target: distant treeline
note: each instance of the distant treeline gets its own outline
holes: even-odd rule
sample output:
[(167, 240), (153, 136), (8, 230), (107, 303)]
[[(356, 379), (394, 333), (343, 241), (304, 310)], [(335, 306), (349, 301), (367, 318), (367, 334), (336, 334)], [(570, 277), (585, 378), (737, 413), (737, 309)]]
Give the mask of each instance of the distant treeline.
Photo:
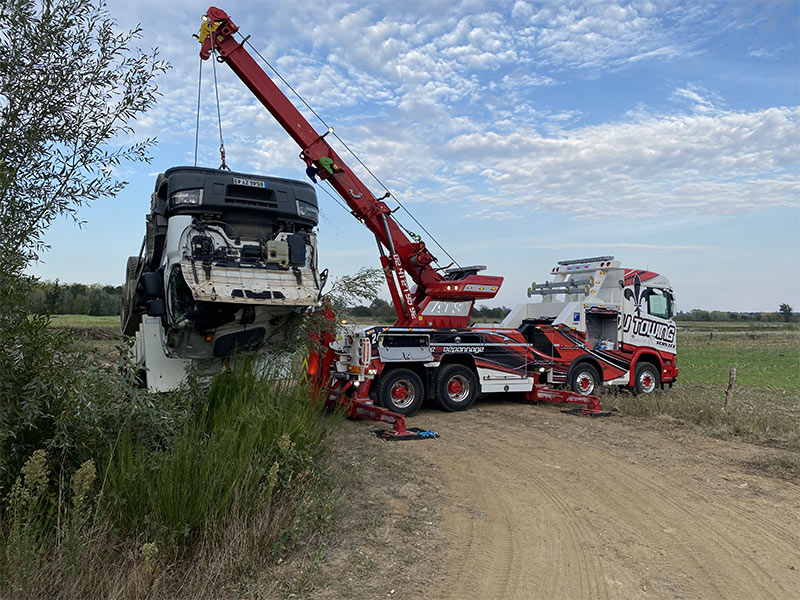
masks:
[(87, 285), (83, 284), (63, 284), (56, 280), (55, 282), (45, 281), (39, 281), (28, 296), (28, 301), (30, 312), (40, 314), (79, 314), (99, 316), (119, 315), (120, 307), (122, 286), (116, 286), (96, 284)]
[[(29, 297), (30, 312), (41, 314), (82, 314), (100, 316), (119, 315), (122, 286), (115, 286), (96, 284), (63, 284), (56, 280), (55, 282), (45, 281), (38, 282)], [(770, 312), (745, 312), (693, 310), (676, 314), (675, 319), (681, 321), (728, 322), (732, 321), (759, 322), (800, 321), (800, 315), (791, 313), (791, 306), (789, 310)], [(393, 306), (385, 300), (377, 298), (368, 306), (356, 306), (349, 310), (354, 317), (390, 321), (396, 318)], [(477, 305), (473, 311), (472, 320), (478, 322), (500, 322), (511, 310), (507, 307), (489, 307), (485, 305)]]
[(728, 322), (733, 322), (737, 321), (746, 322), (796, 322), (800, 321), (800, 315), (783, 312), (742, 312), (720, 311), (710, 311), (694, 309), (688, 312), (678, 312), (674, 319), (678, 321)]

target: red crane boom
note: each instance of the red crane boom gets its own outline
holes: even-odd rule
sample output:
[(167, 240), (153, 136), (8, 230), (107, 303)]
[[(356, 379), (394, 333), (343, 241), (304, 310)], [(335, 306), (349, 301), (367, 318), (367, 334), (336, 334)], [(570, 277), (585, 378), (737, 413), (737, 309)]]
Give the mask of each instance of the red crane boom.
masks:
[[(397, 326), (464, 327), (468, 325), (475, 300), (494, 298), (502, 283), (503, 277), (478, 275), (482, 267), (451, 269), (442, 274), (430, 264), (436, 260), (423, 242), (409, 239), (392, 216), (392, 211), (383, 201), (389, 194), (377, 199), (362, 181), (350, 170), (325, 139), (330, 130), (320, 136), (252, 57), (244, 46), (245, 39), (240, 42), (233, 37), (238, 28), (224, 11), (210, 6), (205, 16), (198, 39), (202, 45), (200, 56), (206, 60), (215, 52), (219, 61), (227, 63), (230, 67), (301, 148), (300, 158), (306, 163), (308, 175), (328, 181), (347, 204), (356, 218), (364, 223), (376, 237), (380, 249), (381, 261), (398, 318)], [(406, 279), (406, 272), (417, 285), (416, 291), (411, 290)]]

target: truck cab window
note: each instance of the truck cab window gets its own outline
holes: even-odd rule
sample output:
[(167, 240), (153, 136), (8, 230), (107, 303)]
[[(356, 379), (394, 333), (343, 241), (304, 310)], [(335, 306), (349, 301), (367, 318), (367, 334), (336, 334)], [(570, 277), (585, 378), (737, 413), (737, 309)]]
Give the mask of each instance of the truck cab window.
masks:
[(662, 290), (654, 289), (650, 289), (647, 298), (648, 313), (653, 316), (664, 319), (670, 319), (672, 316), (672, 308), (670, 298)]

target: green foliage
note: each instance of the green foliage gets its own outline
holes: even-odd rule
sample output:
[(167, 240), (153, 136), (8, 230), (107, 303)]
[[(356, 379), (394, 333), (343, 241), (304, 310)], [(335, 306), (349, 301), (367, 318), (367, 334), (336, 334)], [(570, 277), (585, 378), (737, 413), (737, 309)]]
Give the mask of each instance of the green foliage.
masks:
[[(0, 315), (0, 326), (3, 342), (0, 346), (0, 426), (0, 495), (6, 493), (24, 462), (36, 450), (44, 448), (59, 476), (73, 472), (82, 463), (105, 449), (116, 436), (123, 424), (146, 429), (154, 438), (163, 439), (171, 435), (171, 430), (180, 419), (180, 409), (167, 399), (155, 406), (151, 397), (138, 388), (131, 369), (122, 368), (118, 365), (97, 363), (81, 349), (76, 349), (67, 333), (51, 328), (47, 316), (27, 315), (23, 307), (12, 298)], [(24, 295), (24, 281), (16, 280), (17, 298)], [(4, 288), (0, 298), (12, 291)]]
[(787, 317), (782, 304), (781, 309), (777, 312), (751, 312), (709, 311), (697, 309), (693, 309), (688, 312), (680, 312), (675, 316), (675, 320), (681, 322), (726, 322), (730, 321), (753, 322), (766, 322), (799, 321), (800, 317), (794, 315), (791, 311), (791, 306)]
[(155, 103), (157, 90), (153, 79), (168, 67), (158, 60), (156, 50), (146, 54), (130, 46), (141, 34), (140, 28), (120, 33), (102, 0), (55, 0), (43, 3), (36, 0), (6, 0), (3, 4), (3, 26), (0, 38), (0, 177), (0, 257), (16, 255), (29, 262), (44, 247), (43, 232), (58, 215), (75, 216), (78, 208), (99, 198), (115, 196), (126, 184), (116, 178), (116, 167), (124, 161), (149, 161), (148, 150), (155, 140), (148, 139), (112, 149), (107, 145), (132, 133), (131, 123)]
[(789, 304), (785, 303), (781, 303), (779, 307), (779, 313), (781, 314), (784, 321), (789, 322), (793, 319), (794, 314), (793, 309)]
[(29, 309), (31, 313), (40, 314), (81, 314), (97, 316), (118, 316), (120, 312), (122, 286), (112, 286), (97, 284), (88, 285), (80, 284), (61, 284), (57, 279), (54, 283), (38, 281), (34, 283), (27, 299)]
[(314, 459), (319, 457), (330, 422), (323, 406), (313, 404), (309, 388), (274, 365), (258, 367), (252, 358), (239, 357), (230, 372), (219, 373), (206, 394), (196, 387), (190, 390), (194, 405), (192, 413), (169, 447), (159, 448), (132, 432), (123, 436), (112, 459), (106, 493), (111, 511), (122, 530), (132, 535), (143, 533), (162, 547), (175, 547), (182, 551), (197, 541), (208, 527), (234, 517), (251, 518), (269, 509), (275, 496), (300, 485), (311, 475)]

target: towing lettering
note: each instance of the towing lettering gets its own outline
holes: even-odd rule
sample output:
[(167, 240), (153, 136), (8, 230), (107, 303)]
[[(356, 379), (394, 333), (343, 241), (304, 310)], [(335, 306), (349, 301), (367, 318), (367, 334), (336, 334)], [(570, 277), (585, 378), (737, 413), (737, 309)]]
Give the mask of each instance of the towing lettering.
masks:
[(674, 324), (663, 323), (656, 321), (629, 314), (625, 316), (623, 327), (623, 332), (648, 337), (653, 337), (657, 340), (668, 344), (675, 343), (676, 329)]

